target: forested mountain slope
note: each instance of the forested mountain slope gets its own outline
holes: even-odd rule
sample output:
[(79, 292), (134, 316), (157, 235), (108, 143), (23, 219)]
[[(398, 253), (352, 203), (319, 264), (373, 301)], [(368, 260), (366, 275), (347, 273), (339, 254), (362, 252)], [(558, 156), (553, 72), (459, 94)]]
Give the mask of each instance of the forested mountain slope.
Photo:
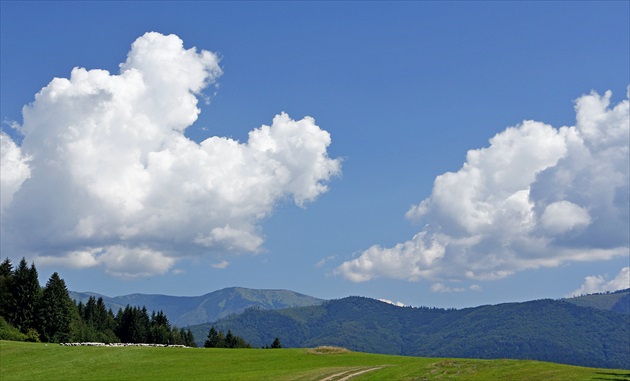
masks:
[[(583, 307), (564, 301), (546, 300), (483, 306), (458, 310), (427, 308), (398, 307), (372, 299), (357, 297), (350, 297), (344, 299), (329, 301), (317, 306), (276, 310), (249, 309), (240, 315), (228, 317), (215, 324), (217, 329), (230, 330), (255, 346), (268, 345), (277, 336), (284, 347), (312, 347), (322, 345), (335, 345), (366, 352), (438, 357), (497, 358), (531, 359), (587, 366), (630, 369), (630, 316), (612, 311)], [(211, 324), (191, 327), (197, 342), (202, 342)]]

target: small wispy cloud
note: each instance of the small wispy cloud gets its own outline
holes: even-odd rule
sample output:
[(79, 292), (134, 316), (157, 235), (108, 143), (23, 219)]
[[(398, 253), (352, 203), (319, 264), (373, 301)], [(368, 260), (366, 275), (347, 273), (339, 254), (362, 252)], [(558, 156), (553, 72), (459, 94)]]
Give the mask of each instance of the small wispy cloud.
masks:
[(438, 282), (439, 283), (434, 283), (431, 287), (431, 291), (433, 292), (446, 293), (458, 292), (462, 292), (466, 291), (466, 288), (460, 287), (453, 287), (447, 286), (442, 283)]
[(224, 269), (228, 267), (230, 263), (228, 261), (224, 260), (223, 261), (219, 261), (221, 262), (211, 264), (211, 268), (212, 267), (216, 269)]
[(335, 259), (335, 256), (329, 256), (325, 258), (323, 258), (315, 264), (316, 269), (317, 268), (320, 268), (324, 266), (327, 263)]

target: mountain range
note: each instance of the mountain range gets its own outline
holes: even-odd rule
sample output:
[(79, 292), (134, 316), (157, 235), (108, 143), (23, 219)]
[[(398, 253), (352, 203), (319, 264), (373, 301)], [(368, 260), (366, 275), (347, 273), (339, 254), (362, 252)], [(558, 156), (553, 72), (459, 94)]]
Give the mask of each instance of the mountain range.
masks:
[(556, 300), (547, 299), (517, 303), (507, 303), (460, 309), (447, 309), (424, 307), (400, 307), (370, 298), (351, 297), (335, 300), (324, 300), (286, 290), (261, 290), (233, 287), (194, 297), (134, 294), (110, 298), (99, 294), (70, 292), (72, 299), (86, 301), (91, 296), (102, 297), (107, 307), (116, 310), (127, 305), (147, 306), (148, 311), (163, 311), (174, 326), (190, 327), (198, 344), (202, 346), (211, 326), (224, 331), (230, 330), (256, 347), (270, 345), (277, 336), (284, 347), (311, 347), (323, 345), (333, 345), (364, 352), (432, 357), (499, 358), (530, 359), (585, 366), (630, 369), (630, 289), (604, 294), (594, 294)]
[(255, 307), (263, 309), (277, 309), (317, 305), (321, 304), (324, 300), (287, 290), (261, 290), (236, 287), (231, 287), (201, 295), (188, 297), (151, 294), (134, 294), (112, 297), (90, 292), (81, 292), (69, 291), (70, 297), (77, 301), (87, 302), (89, 297), (102, 298), (107, 309), (111, 308), (115, 314), (120, 309), (127, 305), (134, 306), (145, 306), (149, 312), (162, 310), (172, 325), (183, 327), (215, 321), (233, 314), (238, 314), (249, 308)]
[[(519, 303), (509, 303), (456, 310), (451, 309), (399, 307), (369, 298), (350, 297), (328, 301), (320, 305), (279, 310), (248, 309), (242, 314), (230, 316), (215, 323), (190, 327), (200, 344), (211, 325), (224, 332), (230, 330), (255, 346), (269, 345), (277, 336), (285, 347), (314, 347), (324, 345), (341, 346), (354, 351), (427, 357), (447, 357), (493, 359), (499, 358), (528, 359), (593, 367), (630, 369), (630, 314), (607, 309), (581, 306), (577, 303), (586, 304), (587, 300), (570, 301), (546, 299)], [(629, 292), (615, 294), (616, 299), (624, 300)], [(599, 298), (590, 296), (589, 304)]]

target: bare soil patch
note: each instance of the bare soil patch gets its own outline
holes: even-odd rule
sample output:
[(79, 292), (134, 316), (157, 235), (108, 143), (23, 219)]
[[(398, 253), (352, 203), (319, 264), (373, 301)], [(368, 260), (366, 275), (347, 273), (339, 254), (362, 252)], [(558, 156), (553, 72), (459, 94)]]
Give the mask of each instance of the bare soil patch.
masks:
[(348, 349), (340, 347), (332, 346), (320, 346), (315, 348), (309, 349), (308, 348), (307, 353), (312, 354), (340, 354), (347, 353), (351, 352)]

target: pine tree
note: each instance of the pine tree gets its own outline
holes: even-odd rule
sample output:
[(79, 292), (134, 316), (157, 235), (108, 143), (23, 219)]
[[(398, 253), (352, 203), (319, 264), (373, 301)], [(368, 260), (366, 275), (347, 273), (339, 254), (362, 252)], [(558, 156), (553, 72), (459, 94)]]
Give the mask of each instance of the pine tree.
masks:
[(104, 332), (109, 329), (109, 319), (108, 312), (105, 305), (102, 297), (99, 297), (96, 303), (94, 321), (96, 329), (100, 332)]
[(216, 347), (219, 348), (227, 348), (224, 332), (220, 330), (218, 333), (217, 343)]
[(189, 347), (197, 347), (197, 345), (195, 342), (194, 336), (190, 328), (188, 328), (186, 334), (186, 340), (185, 345)]
[(208, 336), (204, 344), (205, 349), (206, 348), (218, 348), (219, 346), (219, 335), (217, 331), (214, 326), (212, 326), (209, 331)]
[(272, 349), (277, 349), (282, 348), (279, 338), (276, 337), (273, 342), (271, 346)]
[(84, 320), (85, 318), (85, 306), (82, 301), (78, 301), (80, 302), (76, 305), (77, 311), (81, 319)]
[(13, 280), (12, 295), (15, 302), (12, 323), (25, 334), (30, 329), (36, 329), (36, 324), (35, 315), (41, 292), (41, 288), (39, 284), (37, 271), (33, 262), (29, 268), (25, 259), (23, 257), (14, 273)]
[(135, 312), (136, 320), (136, 328), (135, 332), (136, 334), (133, 342), (138, 343), (145, 343), (149, 342), (150, 323), (150, 319), (147, 310), (145, 306), (143, 306), (142, 309), (136, 308), (136, 314)]
[(237, 343), (237, 341), (235, 337), (231, 331), (231, 329), (228, 329), (228, 331), (225, 337), (225, 343), (227, 348), (235, 348)]
[(70, 330), (71, 334), (68, 341), (74, 342), (87, 341), (83, 339), (83, 334), (85, 329), (85, 325), (80, 311), (80, 307), (84, 308), (82, 303), (77, 304), (75, 300), (72, 300), (71, 311)]
[(124, 309), (125, 310), (120, 309), (116, 317), (117, 325), (116, 333), (121, 342), (126, 343), (131, 343), (133, 338), (134, 320), (132, 308), (128, 304)]
[(13, 322), (12, 313), (15, 309), (15, 304), (12, 293), (13, 283), (13, 267), (9, 258), (6, 258), (0, 265), (0, 316), (4, 318), (8, 322)]
[(12, 275), (13, 271), (13, 267), (10, 259), (9, 258), (5, 258), (5, 259), (0, 265), (0, 276), (8, 276)]
[(183, 333), (183, 328), (181, 331), (177, 326), (173, 326), (173, 327), (170, 334), (172, 339), (172, 340), (171, 344), (176, 345), (185, 345), (185, 341), (181, 334), (182, 331)]
[(41, 301), (38, 310), (39, 328), (44, 341), (53, 342), (68, 341), (71, 335), (71, 325), (73, 303), (69, 296), (64, 280), (60, 278), (57, 272), (54, 272), (48, 281), (43, 291)]
[(150, 326), (150, 336), (149, 341), (153, 343), (164, 344), (171, 344), (173, 340), (170, 325), (166, 316), (163, 311), (159, 311), (156, 315), (155, 310), (152, 314)]

